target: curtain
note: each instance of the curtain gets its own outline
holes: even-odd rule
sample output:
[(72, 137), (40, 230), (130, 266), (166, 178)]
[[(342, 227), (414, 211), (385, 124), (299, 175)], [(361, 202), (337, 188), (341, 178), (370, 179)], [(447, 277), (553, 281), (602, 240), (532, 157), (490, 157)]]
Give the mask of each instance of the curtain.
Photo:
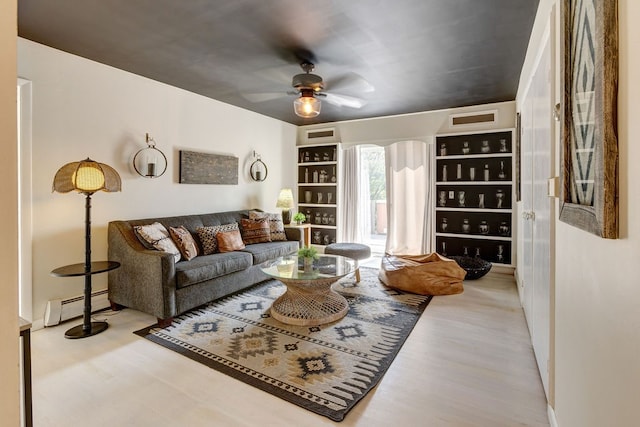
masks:
[(343, 196), (340, 204), (339, 223), (338, 229), (340, 234), (338, 240), (344, 242), (362, 242), (370, 226), (370, 221), (368, 213), (369, 206), (368, 199), (368, 171), (363, 168), (360, 156), (360, 146), (353, 146), (343, 150), (342, 167), (342, 180)]
[(388, 231), (387, 237), (386, 252), (390, 254), (406, 254), (410, 255), (430, 253), (432, 249), (431, 240), (433, 221), (430, 211), (433, 204), (433, 192), (431, 182), (432, 173), (430, 160), (432, 145), (421, 141), (406, 141), (393, 144), (385, 148)]

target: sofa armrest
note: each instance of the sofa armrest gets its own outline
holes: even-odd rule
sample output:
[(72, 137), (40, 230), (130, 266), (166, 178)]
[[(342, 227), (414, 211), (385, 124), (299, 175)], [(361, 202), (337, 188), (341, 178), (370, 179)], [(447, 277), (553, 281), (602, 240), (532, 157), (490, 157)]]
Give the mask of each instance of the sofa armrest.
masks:
[(305, 247), (304, 246), (304, 236), (303, 229), (291, 227), (285, 227), (285, 233), (288, 241), (297, 241), (299, 244), (299, 248)]
[(108, 280), (109, 298), (111, 302), (142, 311), (162, 319), (170, 318), (177, 314), (176, 303), (175, 262), (172, 254), (160, 251), (146, 249), (138, 240), (133, 232), (132, 226), (127, 221), (113, 221), (108, 224), (108, 260), (120, 262), (120, 268), (108, 272)]

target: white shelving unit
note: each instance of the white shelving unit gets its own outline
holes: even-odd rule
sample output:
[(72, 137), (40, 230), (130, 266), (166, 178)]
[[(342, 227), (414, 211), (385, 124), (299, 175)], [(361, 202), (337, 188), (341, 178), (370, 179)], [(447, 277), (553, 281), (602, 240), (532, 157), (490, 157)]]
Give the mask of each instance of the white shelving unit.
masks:
[(478, 256), (493, 263), (513, 266), (515, 259), (515, 246), (513, 242), (513, 227), (515, 223), (513, 217), (515, 170), (513, 151), (515, 150), (514, 129), (507, 129), (470, 133), (464, 133), (440, 135), (436, 137), (435, 173), (435, 190), (436, 200), (434, 220), (434, 239), (437, 252), (448, 256), (461, 255)]
[(336, 242), (338, 235), (338, 208), (340, 194), (339, 189), (339, 177), (340, 145), (338, 142), (298, 145), (298, 178), (297, 182), (298, 200), (298, 210), (307, 216), (306, 222), (311, 223), (311, 241), (313, 245), (322, 247), (330, 243)]

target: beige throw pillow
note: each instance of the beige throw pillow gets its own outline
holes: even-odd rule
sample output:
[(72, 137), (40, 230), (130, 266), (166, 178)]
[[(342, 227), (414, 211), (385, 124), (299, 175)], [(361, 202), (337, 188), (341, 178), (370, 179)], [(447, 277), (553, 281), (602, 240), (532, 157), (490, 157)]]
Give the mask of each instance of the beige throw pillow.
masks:
[(159, 222), (152, 223), (154, 224), (135, 226), (134, 228), (138, 235), (142, 237), (147, 242), (157, 250), (164, 251), (172, 254), (176, 263), (181, 259), (181, 253), (172, 240), (166, 228)]

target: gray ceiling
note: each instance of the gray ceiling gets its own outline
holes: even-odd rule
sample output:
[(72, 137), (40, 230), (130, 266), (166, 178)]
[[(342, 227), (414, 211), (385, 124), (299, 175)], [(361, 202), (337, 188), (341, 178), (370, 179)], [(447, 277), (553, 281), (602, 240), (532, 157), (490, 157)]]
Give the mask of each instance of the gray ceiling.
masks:
[[(539, 0), (209, 0), (19, 0), (18, 5), (18, 36), (294, 124), (310, 124), (382, 116), (513, 100)], [(335, 106), (325, 101), (320, 115), (313, 119), (302, 119), (293, 114), (294, 95), (289, 95), (292, 76), (301, 72), (299, 59), (310, 55), (316, 66), (314, 73), (324, 77), (326, 92), (362, 98), (367, 104), (359, 109)], [(345, 83), (355, 81), (354, 76), (361, 76), (376, 89), (372, 92), (362, 92), (363, 85)], [(265, 93), (283, 95), (263, 102), (249, 102)]]

